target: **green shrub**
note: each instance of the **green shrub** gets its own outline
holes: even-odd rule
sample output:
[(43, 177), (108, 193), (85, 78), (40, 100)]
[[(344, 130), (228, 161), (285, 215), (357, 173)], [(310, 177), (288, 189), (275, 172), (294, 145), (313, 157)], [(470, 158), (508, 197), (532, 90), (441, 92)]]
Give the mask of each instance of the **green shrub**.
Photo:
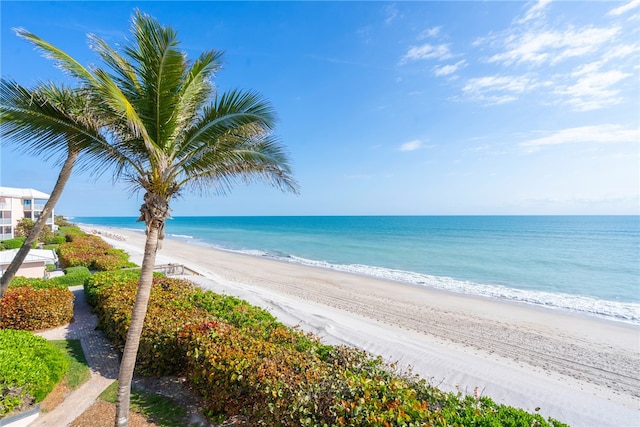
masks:
[(107, 253), (110, 248), (108, 244), (98, 237), (90, 235), (75, 236), (71, 242), (58, 246), (58, 255), (60, 263), (63, 268), (81, 266), (91, 268), (95, 260), (99, 257)]
[(91, 276), (91, 273), (88, 268), (84, 267), (69, 267), (64, 270), (64, 276), (59, 276), (49, 279), (49, 282), (53, 282), (60, 287), (67, 287), (84, 285), (85, 280)]
[(66, 268), (63, 270), (65, 275), (71, 276), (80, 275), (87, 277), (91, 276), (91, 273), (88, 268), (80, 266), (76, 267), (70, 267)]
[(24, 237), (18, 237), (6, 240), (2, 242), (5, 249), (9, 250), (12, 249), (18, 249), (23, 245), (26, 238)]
[(38, 289), (28, 286), (10, 286), (0, 301), (0, 328), (25, 330), (32, 331), (52, 328), (69, 323), (73, 316), (73, 304), (74, 296), (72, 292), (65, 288), (54, 288)]
[(191, 298), (195, 306), (202, 308), (216, 317), (225, 321), (236, 327), (251, 327), (267, 329), (282, 325), (269, 312), (259, 307), (253, 306), (247, 302), (235, 297), (218, 294), (208, 291), (204, 291), (198, 288), (194, 288)]
[(108, 271), (120, 269), (126, 267), (129, 261), (129, 256), (124, 250), (119, 249), (109, 248), (105, 254), (101, 255), (95, 259), (92, 265), (98, 271)]
[(74, 234), (70, 241), (57, 247), (57, 251), (60, 263), (65, 268), (70, 267), (81, 266), (100, 271), (106, 271), (120, 269), (129, 264), (129, 257), (127, 253), (122, 250), (113, 248), (98, 236), (83, 234)]
[(54, 235), (52, 236), (48, 236), (44, 243), (48, 245), (57, 245), (66, 243), (67, 241), (66, 237), (62, 235)]
[(66, 288), (66, 286), (57, 281), (53, 279), (32, 278), (28, 278), (21, 276), (15, 276), (10, 283), (9, 287), (30, 287), (34, 289)]
[(67, 218), (62, 215), (55, 215), (54, 218), (54, 222), (56, 226), (60, 229), (60, 228), (69, 227), (75, 227), (75, 225), (71, 223), (67, 220)]
[(187, 374), (191, 383), (203, 398), (203, 402), (211, 415), (221, 414), (234, 415), (244, 413), (250, 416), (253, 422), (261, 422), (267, 425), (297, 425), (298, 415), (296, 409), (302, 406), (301, 401), (305, 394), (298, 391), (309, 389), (311, 384), (319, 383), (328, 368), (326, 364), (319, 359), (286, 346), (278, 345), (247, 334), (239, 328), (217, 321), (196, 325), (187, 325), (180, 335), (180, 339), (187, 356)]
[(70, 242), (76, 237), (80, 237), (86, 235), (86, 233), (76, 226), (64, 226), (59, 228), (57, 233), (64, 236), (66, 241)]
[(116, 271), (101, 272), (97, 272), (85, 281), (84, 286), (85, 295), (89, 304), (93, 306), (98, 310), (101, 308), (97, 306), (99, 293), (111, 286), (132, 282), (136, 284), (138, 283), (140, 276), (140, 270), (114, 270)]
[[(193, 289), (193, 284), (183, 280), (155, 277), (152, 288), (136, 363), (136, 372), (148, 375), (173, 375), (181, 373), (184, 365), (183, 356), (177, 345), (177, 334), (187, 323), (200, 322), (211, 317), (208, 313), (193, 306), (189, 299)], [(92, 296), (87, 298), (96, 302), (96, 312), (99, 324), (106, 334), (118, 348), (123, 348), (125, 342), (138, 287), (139, 273), (135, 275), (128, 272), (127, 274), (105, 273), (96, 273), (88, 282), (88, 286), (94, 289)], [(100, 282), (105, 277), (117, 277), (117, 282), (101, 286)]]
[(41, 337), (36, 336), (29, 332), (10, 330), (0, 330), (0, 388), (2, 392), (0, 396), (0, 417), (8, 415), (18, 408), (42, 401), (60, 380), (67, 371), (69, 365), (63, 353)]

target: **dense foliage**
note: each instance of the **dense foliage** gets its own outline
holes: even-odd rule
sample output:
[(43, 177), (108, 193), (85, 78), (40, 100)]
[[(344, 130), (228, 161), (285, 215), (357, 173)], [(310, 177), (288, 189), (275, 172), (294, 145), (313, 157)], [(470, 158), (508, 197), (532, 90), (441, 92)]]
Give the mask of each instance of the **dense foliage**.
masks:
[[(284, 326), (265, 311), (236, 298), (205, 291), (183, 280), (155, 277), (139, 351), (137, 369), (139, 373), (158, 375), (185, 375), (193, 387), (202, 397), (210, 416), (243, 414), (262, 425), (309, 426), (418, 426), (427, 425), (440, 426), (463, 425), (472, 426), (565, 426), (559, 422), (515, 408), (497, 404), (487, 397), (442, 392), (417, 376), (401, 371), (362, 351), (353, 348), (324, 345), (315, 337)], [(121, 349), (124, 344), (137, 285), (136, 272), (95, 273), (86, 283), (87, 298), (96, 308), (101, 326)]]
[(68, 242), (59, 246), (57, 250), (60, 264), (63, 268), (80, 266), (88, 268), (92, 270), (106, 271), (133, 266), (129, 261), (128, 254), (122, 250), (113, 248), (107, 243), (103, 241), (100, 237), (76, 232), (72, 229), (68, 229), (66, 236)]
[[(26, 239), (27, 237), (35, 227), (35, 223), (32, 219), (26, 218), (22, 218), (17, 222), (14, 233), (16, 238), (17, 237)], [(37, 242), (46, 243), (51, 242), (55, 238), (55, 234), (49, 227), (45, 225), (42, 230), (39, 234), (37, 238)]]
[[(0, 328), (34, 331), (52, 328), (69, 323), (73, 316), (73, 293), (66, 288), (54, 287), (39, 288), (30, 286), (13, 286), (13, 281), (6, 293), (0, 300)], [(25, 279), (29, 281), (48, 282), (41, 279)]]
[(84, 284), (85, 280), (91, 276), (90, 270), (85, 267), (80, 266), (76, 267), (71, 267), (64, 269), (64, 275), (50, 278), (48, 281), (58, 286), (63, 287), (80, 286)]
[(23, 244), (26, 238), (22, 237), (15, 237), (17, 238), (8, 239), (1, 242), (0, 243), (0, 249), (3, 250), (19, 249)]
[(63, 353), (43, 338), (36, 336), (29, 332), (5, 329), (0, 331), (0, 417), (4, 417), (14, 411), (42, 401), (68, 370), (68, 362)]

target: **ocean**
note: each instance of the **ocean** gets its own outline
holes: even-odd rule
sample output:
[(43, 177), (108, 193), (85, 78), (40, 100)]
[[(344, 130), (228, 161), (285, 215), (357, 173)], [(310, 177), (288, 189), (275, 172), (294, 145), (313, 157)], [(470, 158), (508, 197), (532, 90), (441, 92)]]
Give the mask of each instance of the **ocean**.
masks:
[[(356, 273), (455, 292), (537, 305), (636, 324), (640, 324), (640, 216), (312, 216), (278, 217), (177, 217), (167, 221), (166, 236), (198, 244), (291, 262)], [(74, 217), (70, 221), (80, 224), (144, 230), (144, 225), (136, 221), (137, 217)]]

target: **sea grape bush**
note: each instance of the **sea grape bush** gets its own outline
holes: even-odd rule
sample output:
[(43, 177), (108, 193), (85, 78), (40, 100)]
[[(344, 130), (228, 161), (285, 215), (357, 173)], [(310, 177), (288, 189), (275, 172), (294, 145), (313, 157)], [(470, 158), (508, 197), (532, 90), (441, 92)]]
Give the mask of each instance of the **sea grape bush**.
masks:
[(119, 269), (126, 267), (132, 266), (129, 262), (129, 258), (127, 253), (120, 249), (110, 248), (105, 254), (100, 256), (95, 259), (92, 265), (96, 271), (109, 271)]
[(62, 235), (54, 235), (47, 238), (44, 243), (48, 245), (57, 245), (66, 243), (67, 241), (66, 237)]
[(84, 283), (91, 275), (90, 270), (85, 267), (80, 266), (76, 267), (71, 267), (64, 269), (64, 275), (51, 278), (46, 281), (52, 283), (60, 287), (64, 287), (79, 286), (84, 285)]
[(220, 321), (213, 321), (196, 325), (186, 325), (179, 338), (186, 351), (187, 359), (187, 376), (194, 388), (198, 391), (211, 414), (225, 413), (229, 415), (248, 413), (254, 422), (260, 422), (268, 425), (291, 424), (298, 415), (294, 408), (304, 406), (296, 401), (302, 397), (298, 391), (320, 381), (328, 366), (316, 356), (300, 352), (289, 346), (276, 344), (248, 334), (241, 329)]
[[(210, 416), (244, 414), (254, 424), (277, 426), (524, 426), (567, 426), (560, 422), (515, 408), (497, 404), (487, 397), (468, 396), (461, 393), (445, 393), (410, 372), (401, 372), (380, 358), (350, 347), (324, 345), (315, 337), (284, 326), (266, 311), (238, 299), (203, 290), (183, 280), (155, 277), (138, 356), (139, 372), (156, 375), (184, 375), (201, 396)], [(95, 307), (102, 327), (120, 348), (124, 342), (137, 287), (138, 272), (120, 271), (94, 274), (85, 284), (88, 299)]]
[(140, 270), (120, 270), (118, 271), (111, 271), (95, 273), (85, 281), (84, 286), (85, 295), (89, 304), (96, 307), (98, 311), (101, 307), (97, 306), (98, 302), (98, 297), (100, 293), (108, 288), (108, 287), (121, 285), (133, 282), (136, 284), (140, 277)]
[(194, 305), (214, 314), (221, 319), (234, 326), (239, 327), (270, 329), (277, 326), (281, 325), (270, 313), (233, 296), (225, 296), (211, 292), (206, 292), (197, 288), (192, 287), (191, 299)]
[(17, 238), (8, 239), (1, 242), (2, 246), (2, 249), (19, 249), (23, 244), (26, 239), (25, 237), (15, 237)]
[(33, 331), (52, 328), (69, 323), (73, 316), (73, 304), (74, 294), (66, 288), (52, 287), (39, 289), (26, 285), (24, 286), (10, 286), (0, 301), (0, 328), (7, 329), (15, 329)]
[(90, 268), (97, 258), (106, 254), (110, 247), (109, 245), (97, 236), (87, 235), (74, 236), (71, 241), (58, 247), (58, 253), (59, 261), (63, 268), (79, 266)]
[[(148, 375), (173, 375), (182, 371), (184, 355), (178, 347), (177, 335), (184, 325), (191, 322), (199, 323), (211, 317), (207, 312), (193, 305), (190, 298), (194, 288), (192, 283), (183, 280), (169, 279), (159, 274), (155, 274), (150, 300), (145, 320), (145, 326), (141, 337), (136, 366), (137, 373)], [(97, 272), (86, 282), (85, 289), (89, 303), (96, 306), (94, 310), (98, 316), (98, 323), (116, 347), (122, 349), (126, 341), (126, 335), (130, 323), (132, 309), (135, 302), (140, 271), (135, 271)]]
[(34, 289), (67, 288), (58, 281), (56, 281), (38, 278), (28, 278), (21, 276), (17, 276), (12, 279), (9, 285), (9, 289), (17, 287), (30, 287)]
[(63, 353), (43, 338), (34, 335), (30, 332), (5, 329), (0, 329), (0, 418), (1, 418), (30, 405), (42, 401), (68, 370), (68, 362)]
[(73, 241), (77, 237), (82, 237), (86, 235), (86, 234), (83, 230), (76, 226), (62, 226), (58, 228), (58, 233), (65, 236), (66, 241), (69, 242)]
[(12, 280), (6, 293), (0, 301), (0, 328), (20, 329), (33, 331), (47, 329), (63, 325), (69, 323), (73, 316), (73, 307), (74, 295), (68, 288), (69, 286), (82, 285), (90, 273), (86, 267), (74, 267), (65, 269), (65, 275), (49, 279), (27, 278), (18, 275)]
[(68, 242), (59, 246), (57, 250), (59, 261), (63, 268), (81, 266), (88, 268), (92, 270), (105, 271), (114, 270), (132, 266), (127, 253), (119, 249), (115, 249), (99, 237), (93, 235), (73, 233), (67, 235)]

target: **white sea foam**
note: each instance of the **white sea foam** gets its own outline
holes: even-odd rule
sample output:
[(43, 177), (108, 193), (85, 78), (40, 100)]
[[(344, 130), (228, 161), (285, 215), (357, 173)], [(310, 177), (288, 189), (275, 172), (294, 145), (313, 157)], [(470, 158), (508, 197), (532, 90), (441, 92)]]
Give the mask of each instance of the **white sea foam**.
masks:
[(236, 252), (248, 255), (263, 257), (269, 256), (270, 255), (266, 252), (259, 250), (240, 250), (236, 251), (233, 252)]
[(540, 291), (523, 290), (499, 285), (490, 285), (455, 279), (450, 277), (434, 276), (411, 272), (358, 264), (342, 265), (292, 256), (290, 257), (275, 257), (285, 261), (363, 275), (464, 294), (501, 299), (508, 301), (532, 304), (549, 308), (568, 310), (574, 312), (635, 324), (640, 324), (640, 304), (603, 300), (590, 297)]
[(195, 237), (191, 235), (175, 234), (169, 234), (169, 236), (174, 238), (181, 239), (192, 239)]

